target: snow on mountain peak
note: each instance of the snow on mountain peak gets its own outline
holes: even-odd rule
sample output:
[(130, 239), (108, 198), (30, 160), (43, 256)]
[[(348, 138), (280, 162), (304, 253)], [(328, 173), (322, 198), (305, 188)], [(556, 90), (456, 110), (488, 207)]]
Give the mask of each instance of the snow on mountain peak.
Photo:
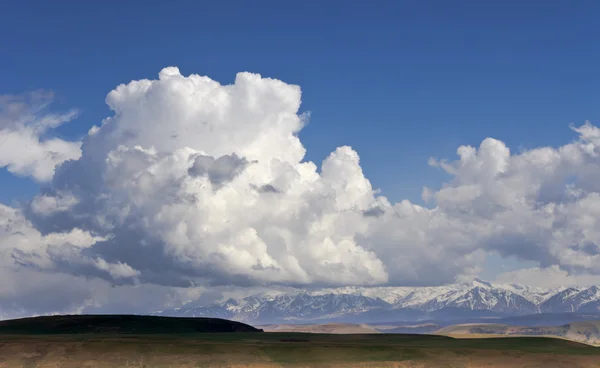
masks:
[(539, 313), (568, 313), (575, 312), (596, 313), (600, 312), (600, 288), (594, 286), (589, 288), (567, 287), (552, 290), (515, 284), (495, 284), (478, 279), (468, 282), (461, 282), (449, 285), (429, 287), (349, 287), (315, 290), (301, 290), (265, 292), (235, 299), (231, 298), (205, 306), (200, 306), (196, 303), (190, 303), (179, 308), (158, 313), (164, 315), (228, 318), (250, 323), (274, 323), (310, 321), (352, 321), (356, 322), (430, 319), (433, 313), (438, 318), (445, 318), (456, 313), (464, 317), (470, 314), (487, 313), (492, 316), (525, 315)]
[(493, 285), (490, 283), (486, 281), (484, 281), (478, 278), (476, 278), (472, 281), (472, 285), (475, 287), (489, 288), (493, 288)]

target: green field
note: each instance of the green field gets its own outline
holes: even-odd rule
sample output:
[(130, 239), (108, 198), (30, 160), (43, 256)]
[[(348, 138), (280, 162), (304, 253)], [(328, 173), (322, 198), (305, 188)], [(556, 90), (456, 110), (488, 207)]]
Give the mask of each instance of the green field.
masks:
[(600, 349), (568, 341), (548, 338), (455, 339), (439, 336), (378, 334), (358, 335), (337, 335), (290, 333), (218, 333), (166, 335), (125, 335), (81, 334), (59, 335), (0, 335), (0, 367), (56, 368), (89, 367), (263, 367), (490, 367), (600, 367)]

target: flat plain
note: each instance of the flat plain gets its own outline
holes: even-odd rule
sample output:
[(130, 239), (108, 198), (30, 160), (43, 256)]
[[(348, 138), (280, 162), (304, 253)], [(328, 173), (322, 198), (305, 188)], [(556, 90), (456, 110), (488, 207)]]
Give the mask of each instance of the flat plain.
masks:
[(318, 334), (296, 333), (231, 332), (226, 333), (170, 334), (166, 335), (150, 334), (141, 335), (105, 334), (56, 334), (0, 335), (0, 367), (61, 368), (155, 367), (159, 368), (208, 367), (378, 367), (584, 367), (600, 367), (600, 348), (558, 339), (538, 337), (516, 337), (477, 339), (455, 339), (443, 336), (387, 334)]

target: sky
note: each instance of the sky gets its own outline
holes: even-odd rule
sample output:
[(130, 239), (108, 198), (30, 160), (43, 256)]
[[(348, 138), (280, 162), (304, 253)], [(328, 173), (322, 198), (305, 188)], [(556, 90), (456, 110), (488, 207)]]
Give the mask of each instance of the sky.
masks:
[(600, 4), (593, 1), (502, 2), (456, 1), (296, 2), (227, 0), (216, 2), (81, 2), (5, 1), (0, 8), (0, 274), (7, 282), (0, 287), (0, 316), (72, 311), (157, 309), (234, 290), (283, 287), (312, 288), (352, 285), (375, 286), (414, 286), (439, 285), (477, 276), (488, 280), (548, 286), (600, 284), (600, 134), (599, 16)]

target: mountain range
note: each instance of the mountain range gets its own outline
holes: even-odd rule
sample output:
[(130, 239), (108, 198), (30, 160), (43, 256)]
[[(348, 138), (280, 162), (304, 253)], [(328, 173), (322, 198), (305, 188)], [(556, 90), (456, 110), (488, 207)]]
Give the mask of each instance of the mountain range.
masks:
[(368, 323), (391, 321), (442, 321), (455, 322), (459, 320), (501, 318), (541, 314), (587, 313), (592, 314), (600, 313), (600, 287), (563, 287), (555, 289), (547, 289), (531, 287), (515, 284), (494, 284), (476, 279), (471, 282), (433, 287), (350, 287), (312, 291), (280, 292), (262, 293), (236, 299), (232, 298), (205, 305), (201, 305), (191, 302), (178, 308), (157, 312), (156, 315), (195, 317), (217, 317), (255, 324), (282, 323), (321, 323), (325, 322)]

